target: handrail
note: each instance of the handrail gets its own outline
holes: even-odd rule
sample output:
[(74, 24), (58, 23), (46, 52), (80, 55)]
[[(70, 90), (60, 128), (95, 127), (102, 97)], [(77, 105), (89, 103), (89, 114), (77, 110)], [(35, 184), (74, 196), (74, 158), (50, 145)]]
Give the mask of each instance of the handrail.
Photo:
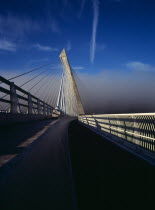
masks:
[(140, 113), (136, 114), (112, 114), (106, 115), (108, 114), (92, 115), (83, 115), (78, 117), (80, 122), (87, 126), (96, 132), (104, 136), (104, 135), (111, 139), (118, 140), (123, 142), (123, 144), (126, 143), (131, 145), (134, 146), (135, 150), (137, 150), (142, 151), (142, 150), (153, 153), (155, 158), (155, 113)]
[[(20, 106), (29, 108), (28, 109), (28, 112), (26, 113), (33, 114), (34, 110), (37, 110), (37, 113), (40, 114), (48, 115), (52, 115), (53, 110), (54, 108), (50, 105), (41, 100), (35, 96), (26, 91), (20, 87), (19, 87), (13, 83), (1, 76), (0, 77), (0, 81), (5, 84), (9, 86), (9, 90), (3, 87), (0, 87), (0, 92), (4, 93), (10, 96), (10, 100), (2, 98), (0, 98), (0, 102), (11, 104), (10, 111), (11, 109), (11, 113), (18, 113), (18, 106), (20, 111)], [(19, 100), (20, 99), (24, 101), (28, 103), (26, 104), (20, 103)], [(24, 94), (23, 96), (16, 93), (18, 91), (23, 94)], [(24, 96), (25, 95), (27, 96)], [(34, 101), (35, 100), (37, 101)], [(35, 105), (37, 106), (34, 106)]]

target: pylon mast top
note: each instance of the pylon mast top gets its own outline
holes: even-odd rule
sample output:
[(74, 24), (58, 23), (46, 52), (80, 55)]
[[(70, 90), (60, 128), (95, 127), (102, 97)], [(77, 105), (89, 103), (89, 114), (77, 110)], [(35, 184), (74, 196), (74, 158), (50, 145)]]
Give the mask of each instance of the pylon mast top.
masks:
[[(62, 63), (64, 67), (64, 73), (68, 79), (68, 83), (70, 84), (71, 93), (73, 98), (71, 99), (73, 100), (74, 97), (74, 101), (72, 101), (72, 105), (73, 104), (75, 105), (76, 104), (78, 110), (77, 111), (77, 115), (79, 115), (84, 114), (84, 110), (81, 100), (78, 90), (74, 76), (68, 59), (67, 54), (65, 49), (63, 49), (59, 57), (60, 57)], [(68, 95), (67, 97), (69, 97)]]

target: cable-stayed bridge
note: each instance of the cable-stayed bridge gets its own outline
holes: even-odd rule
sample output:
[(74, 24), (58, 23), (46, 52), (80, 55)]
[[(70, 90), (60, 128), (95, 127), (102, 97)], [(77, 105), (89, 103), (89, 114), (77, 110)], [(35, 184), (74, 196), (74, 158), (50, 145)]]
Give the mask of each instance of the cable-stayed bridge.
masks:
[[(0, 99), (0, 102), (5, 104), (5, 107), (1, 104), (1, 112), (7, 113), (18, 114), (16, 113), (25, 114), (36, 114), (51, 115), (53, 111), (58, 110), (61, 114), (71, 116), (77, 116), (81, 114), (84, 114), (84, 110), (81, 101), (77, 86), (65, 51), (64, 49), (60, 55), (60, 58), (62, 62), (64, 68), (58, 67), (53, 67), (49, 64), (32, 70), (22, 74), (20, 74), (9, 79), (8, 80), (3, 77), (0, 77), (1, 84), (9, 86), (8, 88), (0, 87), (0, 90), (3, 94)], [(11, 81), (15, 79), (22, 78), (26, 75), (35, 71), (37, 71), (47, 66), (51, 66), (43, 71), (32, 78), (31, 77), (25, 82), (18, 86), (14, 84), (15, 83)], [(32, 83), (37, 77), (42, 76), (36, 83)], [(23, 87), (27, 85), (29, 87), (27, 92)], [(37, 98), (36, 95), (41, 93), (46, 95), (40, 95)], [(48, 80), (49, 86), (47, 86), (47, 82), (46, 77)], [(52, 71), (53, 74), (50, 73), (51, 69), (56, 71)], [(9, 96), (9, 100), (5, 98)], [(44, 76), (45, 71), (47, 73)], [(6, 104), (10, 106), (6, 107)], [(30, 92), (35, 91), (32, 93)], [(41, 101), (40, 96), (42, 99)]]
[[(110, 181), (111, 174), (116, 172), (116, 176), (120, 184), (116, 187), (123, 187), (124, 178), (121, 184), (120, 173), (117, 174), (117, 164), (119, 169), (125, 167), (129, 174), (131, 169), (135, 170), (140, 169), (135, 174), (131, 172), (130, 182), (138, 185), (143, 182), (144, 174), (148, 172), (146, 180), (154, 174), (155, 156), (155, 113), (125, 114), (111, 114), (89, 115), (85, 113), (83, 105), (76, 81), (76, 76), (70, 65), (65, 49), (60, 54), (61, 65), (48, 64), (17, 75), (12, 75), (8, 78), (0, 76), (0, 124), (1, 128), (0, 139), (1, 150), (0, 157), (1, 175), (1, 193), (5, 192), (3, 196), (3, 203), (4, 209), (11, 209), (10, 204), (17, 210), (25, 201), (27, 209), (31, 207), (38, 209), (49, 204), (50, 200), (50, 193), (52, 197), (51, 209), (78, 209), (73, 176), (75, 172), (75, 179), (78, 183), (77, 173), (84, 178), (85, 174), (98, 180), (100, 167), (103, 175), (107, 169), (107, 181)], [(97, 176), (93, 171), (92, 175), (79, 172), (78, 169), (83, 170), (80, 166), (89, 157), (93, 162), (92, 157), (87, 151), (89, 146), (96, 151), (95, 156), (96, 160), (94, 169), (98, 171)], [(85, 204), (89, 206), (89, 202), (86, 197), (84, 202), (81, 197), (81, 192), (78, 191), (80, 209), (88, 209)], [(124, 205), (128, 204), (128, 200), (121, 192), (124, 202), (117, 196), (113, 194), (111, 199), (120, 200), (125, 204), (116, 204), (121, 209), (125, 209)], [(145, 202), (140, 204), (147, 206), (150, 201), (152, 194), (149, 192)], [(112, 205), (108, 202), (109, 197), (104, 200), (107, 209), (113, 209)], [(152, 180), (142, 187), (150, 186), (153, 187), (154, 183)], [(96, 144), (100, 144), (102, 140), (105, 144), (96, 149)], [(103, 159), (104, 169), (97, 163)], [(86, 141), (87, 145), (84, 154), (82, 148)], [(140, 192), (142, 188), (140, 186), (133, 194)], [(137, 177), (142, 176), (138, 181), (134, 179), (133, 174)], [(95, 202), (99, 198), (94, 198), (93, 209), (95, 209)], [(140, 193), (137, 197), (138, 199), (146, 193)], [(135, 206), (140, 203), (131, 195), (133, 200), (137, 202)], [(109, 169), (107, 165), (111, 165), (115, 170)], [(91, 139), (90, 144), (87, 138), (94, 139), (94, 144)], [(106, 157), (101, 158), (102, 150)], [(75, 141), (79, 134), (78, 145)], [(69, 146), (68, 139), (73, 139)], [(113, 158), (113, 162), (107, 157), (109, 156)], [(74, 160), (78, 166), (74, 168)], [(109, 184), (111, 190), (114, 190), (112, 185)], [(105, 187), (107, 192), (107, 197), (109, 187)], [(34, 200), (32, 194), (37, 194)], [(45, 191), (45, 198), (41, 192)], [(134, 205), (131, 201), (130, 209)], [(78, 122), (78, 128), (74, 125)], [(101, 156), (98, 160), (98, 152)], [(88, 169), (92, 169), (88, 163)], [(68, 132), (70, 125), (72, 129)], [(78, 149), (81, 142), (81, 149)], [(87, 169), (87, 164), (83, 166)], [(89, 195), (89, 190), (85, 189)], [(95, 139), (102, 138), (100, 141)], [(125, 191), (126, 195), (130, 192)], [(76, 137), (73, 137), (77, 131)], [(75, 158), (76, 152), (78, 157)], [(69, 148), (72, 150), (70, 154)], [(127, 174), (123, 175), (127, 178)], [(8, 191), (10, 195), (7, 197)], [(128, 164), (130, 169), (127, 169)]]

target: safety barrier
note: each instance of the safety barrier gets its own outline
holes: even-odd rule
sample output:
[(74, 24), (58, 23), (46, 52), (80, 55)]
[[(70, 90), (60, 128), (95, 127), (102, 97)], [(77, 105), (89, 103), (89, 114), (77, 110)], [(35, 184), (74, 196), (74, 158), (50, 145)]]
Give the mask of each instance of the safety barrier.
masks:
[(145, 152), (153, 157), (155, 157), (155, 113), (143, 113), (141, 114), (114, 114), (104, 115), (106, 114), (98, 115), (85, 115), (79, 116), (79, 121), (86, 125), (93, 130), (98, 133), (106, 137), (107, 137), (115, 142), (118, 142), (123, 145), (126, 143), (136, 151), (143, 152)]
[[(27, 111), (23, 114), (31, 114), (48, 115), (52, 115), (52, 112), (54, 108), (50, 105), (39, 99), (23, 89), (19, 87), (13, 83), (1, 76), (0, 75), (0, 80), (3, 84), (7, 85), (8, 88), (0, 87), (0, 93), (3, 93), (10, 96), (10, 99), (4, 99), (4, 97), (2, 97), (0, 98), (0, 102), (11, 105), (10, 106), (10, 110), (9, 112), (13, 114), (22, 113), (21, 111), (21, 107), (25, 107)], [(4, 112), (3, 110), (2, 112)]]

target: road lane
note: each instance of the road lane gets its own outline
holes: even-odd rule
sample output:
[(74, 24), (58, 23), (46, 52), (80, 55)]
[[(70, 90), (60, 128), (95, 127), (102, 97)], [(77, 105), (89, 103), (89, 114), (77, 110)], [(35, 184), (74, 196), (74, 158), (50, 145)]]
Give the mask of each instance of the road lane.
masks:
[(25, 150), (19, 156), (20, 161), (18, 161), (15, 167), (10, 170), (7, 170), (7, 174), (3, 174), (1, 178), (3, 181), (0, 186), (1, 190), (1, 209), (46, 209), (63, 210), (76, 209), (76, 201), (74, 193), (74, 189), (73, 185), (71, 168), (69, 151), (68, 150), (68, 127), (69, 123), (74, 119), (72, 118), (65, 118), (55, 122), (49, 127), (45, 133), (44, 133)]
[(1, 171), (1, 167), (11, 160), (24, 150), (25, 148), (26, 147), (41, 136), (55, 121), (55, 119), (51, 119), (53, 120), (47, 120), (33, 121), (25, 123), (19, 123), (10, 125), (0, 126), (0, 169)]

